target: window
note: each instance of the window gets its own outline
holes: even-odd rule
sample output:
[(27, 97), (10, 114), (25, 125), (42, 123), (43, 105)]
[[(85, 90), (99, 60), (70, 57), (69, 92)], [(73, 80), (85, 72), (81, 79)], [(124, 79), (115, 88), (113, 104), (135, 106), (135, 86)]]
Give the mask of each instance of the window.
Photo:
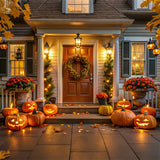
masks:
[(11, 76), (21, 76), (25, 75), (25, 45), (23, 44), (10, 44), (10, 62), (11, 72)]
[(150, 9), (154, 6), (153, 5), (151, 2), (148, 6), (148, 7), (141, 8), (141, 2), (142, 4), (144, 0), (134, 0), (134, 9)]
[(143, 42), (133, 42), (132, 44), (131, 59), (132, 63), (131, 61), (132, 68), (131, 71), (132, 69), (131, 73), (133, 76), (136, 75), (144, 75), (145, 73), (145, 58), (146, 60), (145, 55), (146, 55), (145, 52), (146, 54), (145, 47), (145, 43)]

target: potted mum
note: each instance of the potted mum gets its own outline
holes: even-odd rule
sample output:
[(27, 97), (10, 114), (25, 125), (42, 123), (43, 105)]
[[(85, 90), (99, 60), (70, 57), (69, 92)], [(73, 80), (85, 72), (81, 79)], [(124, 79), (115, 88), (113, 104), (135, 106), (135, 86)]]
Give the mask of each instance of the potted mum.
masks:
[(31, 77), (13, 77), (9, 79), (6, 83), (6, 90), (10, 92), (10, 91), (14, 91), (15, 92), (16, 104), (19, 108), (25, 101), (30, 100), (31, 100), (31, 90), (32, 92), (35, 88), (35, 83)]
[(146, 77), (139, 77), (135, 78), (131, 78), (126, 81), (123, 86), (123, 89), (126, 91), (132, 92), (131, 93), (133, 97), (133, 104), (139, 107), (142, 107), (145, 103), (146, 99), (145, 101), (146, 92), (153, 91), (157, 91), (157, 90), (154, 83), (153, 79)]
[(102, 92), (96, 95), (96, 99), (97, 97), (100, 105), (105, 105), (106, 99), (107, 97), (108, 99), (108, 95), (106, 93)]

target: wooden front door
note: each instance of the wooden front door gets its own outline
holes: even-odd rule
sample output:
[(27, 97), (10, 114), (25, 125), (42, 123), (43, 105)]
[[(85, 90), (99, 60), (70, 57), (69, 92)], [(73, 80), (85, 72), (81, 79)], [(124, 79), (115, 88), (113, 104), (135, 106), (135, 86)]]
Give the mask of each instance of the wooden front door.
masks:
[[(81, 55), (85, 56), (88, 60), (90, 63), (90, 70), (87, 76), (81, 80), (74, 80), (69, 76), (69, 72), (65, 69), (64, 65), (68, 58), (74, 55), (75, 55), (75, 46), (63, 46), (63, 102), (81, 102), (79, 103), (88, 102), (93, 102), (93, 79), (92, 82), (90, 78), (93, 77), (93, 46), (82, 46), (80, 50)], [(72, 65), (75, 70), (80, 73), (80, 71), (82, 67), (80, 63), (73, 63), (73, 65)]]

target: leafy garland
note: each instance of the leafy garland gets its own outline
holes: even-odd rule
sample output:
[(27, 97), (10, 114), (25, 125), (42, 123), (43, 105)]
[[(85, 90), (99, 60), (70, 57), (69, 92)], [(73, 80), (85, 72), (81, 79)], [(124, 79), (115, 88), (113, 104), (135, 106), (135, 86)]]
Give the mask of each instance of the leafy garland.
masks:
[[(65, 68), (69, 71), (70, 77), (75, 80), (80, 80), (87, 76), (88, 73), (90, 68), (90, 63), (84, 56), (80, 55), (77, 55), (70, 57), (65, 64)], [(80, 72), (79, 74), (74, 68), (73, 70), (72, 64), (74, 63), (81, 63), (82, 67), (81, 71)]]

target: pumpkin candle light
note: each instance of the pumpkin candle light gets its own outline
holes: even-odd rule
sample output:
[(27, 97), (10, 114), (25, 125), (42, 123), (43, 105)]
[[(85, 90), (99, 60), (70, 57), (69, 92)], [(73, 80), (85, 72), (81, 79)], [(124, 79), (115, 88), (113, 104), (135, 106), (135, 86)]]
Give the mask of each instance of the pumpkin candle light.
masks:
[(141, 112), (143, 115), (146, 110), (148, 114), (154, 116), (155, 117), (156, 116), (156, 112), (155, 108), (151, 107), (148, 103), (146, 106), (142, 107)]
[(121, 106), (125, 109), (129, 109), (130, 111), (131, 107), (131, 103), (125, 99), (121, 100), (123, 101), (118, 101), (117, 105), (117, 109), (122, 109)]

